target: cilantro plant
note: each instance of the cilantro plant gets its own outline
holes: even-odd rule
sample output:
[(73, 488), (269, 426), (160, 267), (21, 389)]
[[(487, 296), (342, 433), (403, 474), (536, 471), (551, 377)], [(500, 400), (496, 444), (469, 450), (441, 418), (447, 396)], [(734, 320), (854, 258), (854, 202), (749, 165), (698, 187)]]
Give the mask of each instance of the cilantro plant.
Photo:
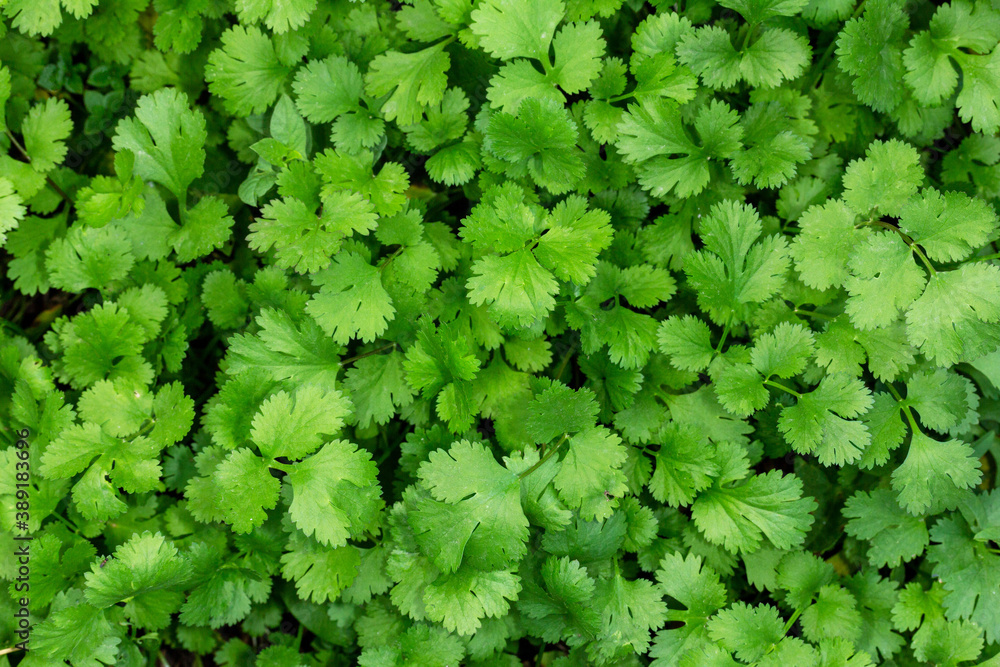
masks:
[[(1000, 665), (1000, 32), (1000, 2), (988, 0), (401, 0), (8, 0), (0, 4), (0, 497), (0, 666), (207, 665), (414, 667), (873, 667)], [(16, 554), (29, 544), (28, 574)]]

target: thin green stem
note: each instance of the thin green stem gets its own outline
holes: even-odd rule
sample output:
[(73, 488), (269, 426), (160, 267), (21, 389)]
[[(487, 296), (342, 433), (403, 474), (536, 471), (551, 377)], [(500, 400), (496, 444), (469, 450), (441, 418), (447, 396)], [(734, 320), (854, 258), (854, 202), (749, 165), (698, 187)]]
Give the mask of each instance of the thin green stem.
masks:
[(782, 384), (769, 379), (764, 380), (764, 384), (783, 391), (799, 399), (803, 396), (798, 392)]
[[(910, 406), (906, 405), (902, 405), (901, 408), (913, 432), (920, 432), (920, 429), (915, 418), (912, 413)], [(901, 403), (903, 399), (899, 391), (891, 384), (884, 385), (887, 387), (890, 393), (895, 399), (896, 401)]]
[(995, 253), (995, 254), (972, 258), (970, 261), (974, 262), (995, 260), (996, 259), (1000, 259), (1000, 253)]
[[(836, 47), (837, 40), (833, 39), (817, 62), (816, 71), (806, 90), (810, 90), (817, 87), (826, 71), (826, 66), (828, 62), (832, 57)], [(852, 20), (860, 16), (864, 8), (866, 0), (862, 0), (857, 7), (849, 20)]]
[(394, 342), (390, 344), (365, 353), (354, 356), (341, 361), (340, 364), (342, 367), (359, 360), (382, 352), (391, 348), (395, 348), (397, 344)]
[(796, 308), (792, 311), (796, 314), (823, 320), (832, 320), (836, 319), (836, 316), (820, 313), (816, 311), (803, 310)]
[(745, 50), (750, 40), (752, 34), (757, 26), (753, 23), (748, 23), (746, 27), (747, 29), (742, 40), (739, 50), (741, 53)]
[(178, 196), (178, 206), (179, 216), (182, 224), (186, 222), (188, 209), (187, 206), (187, 191), (183, 190)]
[(405, 248), (404, 246), (401, 246), (381, 262), (378, 268), (379, 272), (383, 271), (394, 259), (402, 253)]
[(575, 343), (566, 353), (563, 357), (559, 366), (553, 379), (558, 380), (561, 378), (562, 374), (567, 366), (570, 359), (577, 348), (577, 346)]
[(519, 480), (524, 478), (539, 468), (546, 462), (558, 451), (561, 446), (568, 438), (569, 434), (568, 433), (563, 435), (561, 439), (537, 462), (525, 471), (518, 475)]
[(155, 427), (157, 422), (156, 418), (155, 417), (147, 419), (141, 426), (139, 431), (129, 439), (131, 441), (149, 434)]
[(786, 623), (783, 629), (782, 634), (783, 636), (787, 634), (792, 628), (799, 617), (801, 613), (802, 609), (796, 609)]
[(384, 464), (388, 459), (391, 454), (395, 451), (395, 447), (388, 446), (388, 443), (385, 450), (376, 462), (376, 468), (381, 469), (382, 464)]
[(79, 529), (71, 522), (66, 518), (56, 512), (52, 512), (49, 516), (54, 518), (66, 525), (68, 529), (74, 533), (79, 535)]
[(715, 353), (717, 354), (721, 353), (722, 348), (727, 339), (731, 327), (732, 321), (731, 316), (727, 321), (724, 327), (723, 332), (719, 341), (715, 349)]
[(918, 257), (928, 270), (932, 276), (936, 275), (937, 271), (915, 241), (896, 226), (890, 224), (880, 220), (870, 222), (872, 225), (882, 227), (889, 230), (895, 231), (907, 245)]
[[(5, 131), (6, 135), (28, 163), (32, 163), (31, 158), (24, 146), (20, 143), (9, 129)], [(46, 181), (65, 201), (72, 205), (73, 201), (65, 191), (52, 180), (50, 176), (46, 175)]]
[(910, 244), (910, 249), (914, 251), (928, 270), (933, 277), (937, 272), (924, 253), (915, 242)]

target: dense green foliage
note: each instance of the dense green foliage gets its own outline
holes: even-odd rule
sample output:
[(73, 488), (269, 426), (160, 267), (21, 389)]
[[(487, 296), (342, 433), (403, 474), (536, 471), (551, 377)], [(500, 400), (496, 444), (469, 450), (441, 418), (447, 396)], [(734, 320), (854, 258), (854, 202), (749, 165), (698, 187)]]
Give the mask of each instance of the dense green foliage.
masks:
[(5, 0), (0, 3), (0, 241), (3, 265), (0, 346), (0, 577), (0, 650), (17, 644), (18, 536), (31, 535), (30, 650), (3, 653), (0, 665), (448, 666), (829, 667), (1000, 664), (1000, 313), (1000, 138), (1000, 1), (862, 0), (404, 0)]

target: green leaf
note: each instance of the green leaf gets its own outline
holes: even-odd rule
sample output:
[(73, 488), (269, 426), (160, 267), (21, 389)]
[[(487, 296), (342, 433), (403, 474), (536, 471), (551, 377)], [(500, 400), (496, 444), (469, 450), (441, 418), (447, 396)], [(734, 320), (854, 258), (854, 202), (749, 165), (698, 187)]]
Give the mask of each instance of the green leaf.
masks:
[(290, 580), (295, 581), (296, 592), (301, 599), (318, 604), (336, 600), (343, 590), (350, 586), (357, 575), (360, 563), (360, 552), (357, 547), (350, 545), (334, 548), (325, 547), (313, 540), (294, 534), (288, 545), (289, 549), (281, 558), (282, 575)]
[(281, 34), (301, 26), (306, 23), (316, 6), (316, 0), (295, 0), (291, 2), (280, 2), (276, 0), (237, 0), (236, 9), (241, 21), (248, 24), (262, 21), (274, 33)]
[(742, 602), (737, 602), (730, 607), (721, 611), (708, 622), (708, 632), (713, 641), (719, 642), (725, 649), (734, 653), (736, 657), (745, 662), (754, 662), (760, 659), (771, 646), (778, 643), (784, 635), (782, 619), (775, 608), (769, 605), (751, 606)]
[(509, 171), (527, 172), (537, 184), (555, 194), (561, 194), (571, 190), (585, 172), (584, 162), (576, 145), (578, 138), (577, 126), (563, 106), (550, 101), (528, 98), (521, 103), (515, 114), (500, 112), (493, 115), (486, 130), (483, 145), (486, 151), (510, 165)]
[(49, 616), (34, 630), (31, 643), (32, 650), (53, 661), (63, 663), (67, 660), (80, 667), (97, 667), (101, 664), (112, 665), (117, 663), (118, 647), (124, 638), (107, 617), (107, 613), (82, 602), (83, 595), (73, 589), (58, 595)]
[(918, 153), (911, 145), (898, 140), (892, 139), (888, 141), (874, 141), (868, 147), (865, 158), (852, 161), (846, 169), (843, 180), (844, 191), (843, 201), (859, 215), (868, 215), (874, 208), (882, 215), (898, 216), (914, 196), (924, 177)]
[(315, 384), (329, 391), (336, 389), (340, 367), (340, 355), (343, 349), (334, 343), (311, 318), (303, 317), (295, 318), (285, 311), (272, 308), (264, 308), (255, 320), (258, 330), (255, 334), (236, 334), (232, 337), (224, 362), (227, 373), (234, 376), (251, 369), (259, 369), (276, 381), (288, 380), (298, 384)]
[(986, 542), (975, 538), (975, 531), (991, 524), (995, 525), (997, 493), (993, 491), (978, 496), (970, 505), (975, 509), (978, 516), (972, 524), (958, 515), (940, 520), (931, 530), (932, 545), (928, 549), (928, 558), (934, 565), (933, 576), (942, 581), (946, 594), (942, 600), (947, 616), (952, 619), (967, 619), (984, 629), (986, 640), (993, 643), (1000, 639), (1000, 615), (991, 601), (997, 586), (1000, 558), (990, 550)]
[(843, 283), (849, 295), (845, 309), (853, 324), (861, 330), (869, 330), (890, 325), (919, 298), (925, 289), (925, 274), (917, 265), (911, 250), (895, 232), (881, 232), (868, 235), (853, 251), (848, 262), (849, 275)]
[(710, 341), (711, 331), (705, 322), (691, 314), (682, 316), (671, 316), (662, 322), (657, 335), (660, 347), (663, 352), (670, 355), (672, 364), (682, 370), (700, 371), (708, 367), (715, 353)]
[(472, 13), (470, 29), (484, 49), (494, 57), (506, 60), (521, 57), (532, 58), (548, 62), (550, 45), (558, 25), (564, 16), (565, 6), (561, 0), (489, 0), (479, 5)]
[(407, 350), (404, 365), (408, 384), (429, 399), (437, 397), (438, 414), (447, 421), (452, 432), (460, 432), (471, 425), (475, 407), (470, 380), (476, 377), (481, 364), (475, 356), (470, 341), (457, 333), (456, 327), (449, 326), (441, 327), (436, 330), (431, 326), (423, 326), (418, 332), (416, 343)]
[(344, 440), (335, 440), (326, 444), (316, 453), (293, 467), (287, 478), (293, 493), (289, 515), (294, 524), (308, 536), (314, 536), (317, 541), (330, 547), (344, 547), (349, 537), (360, 538), (367, 532), (373, 532), (383, 503), (377, 478), (377, 469), (369, 453)]
[(817, 507), (815, 501), (802, 495), (802, 482), (793, 475), (783, 475), (776, 470), (762, 475), (753, 475), (741, 484), (729, 487), (725, 483), (732, 481), (725, 476), (718, 478), (713, 487), (701, 493), (692, 506), (692, 518), (709, 541), (723, 546), (731, 552), (753, 552), (761, 546), (764, 537), (781, 550), (801, 545), (813, 520), (809, 513)]
[(67, 152), (65, 141), (70, 135), (73, 129), (69, 106), (61, 99), (50, 97), (43, 103), (36, 104), (29, 110), (22, 123), (21, 130), (24, 140), (24, 145), (33, 167), (40, 172), (50, 171), (62, 162)]
[(265, 251), (274, 247), (277, 267), (291, 268), (300, 273), (314, 272), (329, 266), (332, 257), (337, 254), (345, 239), (357, 232), (365, 235), (376, 226), (376, 216), (370, 204), (357, 194), (339, 193), (324, 199), (319, 216), (299, 199), (286, 199), (276, 200), (264, 206), (261, 217), (250, 225), (250, 233), (247, 238), (251, 247), (260, 251)]
[(650, 643), (650, 631), (661, 626), (665, 622), (666, 610), (661, 591), (646, 579), (625, 580), (616, 569), (612, 577), (602, 581), (596, 597), (602, 610), (602, 627), (596, 642), (588, 646), (588, 654), (598, 662), (607, 662), (618, 656), (627, 656), (636, 652), (645, 653)]
[(127, 276), (135, 261), (131, 251), (131, 244), (109, 227), (96, 228), (74, 225), (66, 236), (54, 240), (46, 251), (46, 265), (49, 270), (49, 278), (53, 286), (69, 291), (82, 292), (94, 288), (103, 290), (120, 283)]
[(418, 544), (436, 566), (445, 572), (456, 572), (461, 564), (467, 563), (484, 570), (502, 567), (521, 558), (525, 554), (528, 523), (520, 505), (520, 484), (516, 475), (499, 465), (483, 445), (463, 440), (456, 443), (447, 451), (434, 451), (418, 471), (418, 477), (430, 493), (430, 497), (422, 500), (410, 514), (410, 521)]
[(19, 223), (24, 217), (26, 212), (22, 199), (16, 192), (12, 183), (6, 178), (0, 176), (0, 246), (6, 243), (8, 232), (17, 228)]
[(164, 628), (170, 623), (171, 615), (178, 610), (183, 599), (183, 594), (180, 589), (187, 580), (187, 570), (185, 560), (178, 553), (176, 548), (159, 533), (151, 534), (147, 532), (133, 537), (115, 551), (113, 559), (103, 565), (95, 562), (86, 577), (85, 594), (89, 603), (100, 609), (124, 602), (125, 615), (135, 623), (152, 630)]
[(950, 365), (960, 361), (971, 361), (995, 349), (1000, 340), (1000, 329), (995, 325), (1000, 319), (1000, 266), (978, 263), (963, 265), (953, 271), (941, 272), (931, 276), (923, 293), (906, 313), (907, 337), (910, 343), (916, 347), (929, 359), (940, 365)]
[(324, 437), (338, 434), (351, 412), (350, 402), (338, 390), (328, 391), (317, 385), (300, 386), (291, 394), (282, 390), (273, 394), (263, 402), (252, 423), (251, 438), (266, 459), (286, 458), (292, 460), (301, 459), (315, 451), (322, 444)]
[(529, 627), (547, 642), (566, 641), (574, 646), (596, 635), (600, 626), (600, 615), (591, 604), (596, 588), (595, 582), (579, 562), (564, 556), (560, 558), (548, 557), (540, 568), (541, 580), (537, 583), (526, 583), (523, 592), (519, 595), (518, 608), (525, 617)]
[(214, 471), (211, 482), (217, 489), (215, 497), (220, 518), (231, 524), (234, 532), (241, 533), (249, 533), (267, 519), (266, 510), (274, 509), (279, 499), (280, 481), (271, 475), (267, 463), (246, 447), (230, 452)]
[(871, 442), (871, 435), (864, 423), (853, 419), (868, 411), (873, 401), (870, 392), (861, 380), (847, 376), (827, 375), (814, 391), (801, 396), (795, 405), (783, 408), (778, 421), (778, 427), (794, 450), (803, 454), (816, 453), (820, 464), (841, 466), (858, 461)]
[(345, 57), (333, 55), (321, 60), (310, 61), (296, 73), (293, 85), (293, 89), (296, 95), (296, 105), (304, 117), (314, 123), (329, 123), (342, 115), (360, 110), (359, 103), (364, 91), (364, 82), (360, 71), (356, 65)]
[(592, 391), (588, 389), (574, 390), (560, 383), (554, 383), (550, 387), (541, 392), (529, 406), (525, 429), (528, 435), (537, 443), (546, 443), (564, 434), (571, 434), (589, 430), (595, 425), (599, 409)]
[(391, 298), (383, 285), (381, 269), (372, 266), (359, 255), (354, 253), (342, 253), (335, 258), (335, 263), (329, 268), (312, 276), (314, 284), (321, 288), (306, 306), (307, 311), (338, 344), (345, 344), (354, 337), (366, 342), (372, 342), (380, 336), (393, 319), (395, 312)]
[(780, 323), (771, 333), (761, 335), (756, 341), (751, 353), (751, 362), (760, 374), (766, 377), (790, 378), (801, 373), (814, 353), (814, 337), (810, 330), (799, 324)]
[(204, 169), (206, 133), (204, 118), (200, 111), (192, 110), (183, 94), (173, 89), (163, 89), (139, 99), (134, 118), (126, 118), (119, 123), (113, 142), (114, 149), (132, 151), (136, 156), (134, 172), (144, 179), (162, 184), (176, 196), (183, 200), (190, 184), (202, 174)]
[(899, 504), (913, 515), (955, 506), (960, 496), (957, 492), (978, 484), (982, 476), (979, 462), (973, 455), (972, 448), (966, 443), (956, 440), (942, 442), (931, 438), (914, 428), (906, 458), (892, 473), (892, 488), (898, 492)]
[(721, 471), (712, 448), (706, 447), (704, 439), (692, 427), (669, 424), (654, 441), (660, 446), (655, 455), (655, 470), (649, 481), (649, 490), (656, 499), (673, 507), (690, 504), (698, 493), (710, 487)]
[(621, 468), (626, 459), (626, 451), (619, 436), (601, 427), (583, 431), (569, 438), (567, 452), (553, 481), (561, 499), (571, 508), (578, 508), (581, 517), (587, 520), (602, 520), (611, 516), (618, 503), (618, 499), (628, 491), (625, 475)]
[(800, 231), (790, 246), (790, 254), (804, 284), (817, 289), (825, 290), (842, 285), (848, 275), (847, 263), (853, 249), (857, 247), (865, 236), (865, 230), (854, 227), (858, 216), (839, 199), (809, 207), (798, 221)]
[(853, 537), (870, 541), (867, 556), (869, 562), (875, 567), (889, 566), (896, 567), (921, 555), (929, 542), (927, 526), (922, 518), (912, 516), (900, 508), (891, 492), (885, 489), (876, 489), (869, 493), (858, 491), (845, 503), (843, 514), (848, 520), (844, 530)]
[(741, 146), (742, 129), (738, 122), (740, 116), (724, 102), (715, 100), (700, 109), (693, 123), (693, 133), (698, 139), (693, 139), (676, 106), (667, 100), (659, 99), (630, 105), (618, 128), (617, 146), (626, 161), (637, 165), (639, 184), (655, 196), (663, 196), (673, 190), (678, 197), (689, 197), (703, 191), (711, 179), (710, 162), (731, 158)]
[(381, 112), (386, 120), (394, 120), (401, 125), (409, 125), (419, 120), (424, 107), (441, 101), (447, 84), (447, 74), (450, 64), (449, 54), (445, 50), (447, 40), (413, 53), (404, 53), (389, 51), (376, 57), (365, 77), (367, 93), (377, 98), (388, 95), (381, 107)]
[(414, 393), (406, 382), (403, 367), (403, 355), (397, 351), (393, 351), (386, 355), (374, 355), (359, 360), (347, 371), (344, 384), (348, 391), (353, 404), (358, 425), (364, 428), (372, 424), (386, 424), (395, 415), (397, 410), (412, 404)]
[(930, 259), (943, 262), (963, 260), (986, 242), (997, 227), (997, 215), (986, 202), (955, 192), (940, 193), (930, 187), (921, 193), (921, 198), (907, 205), (900, 213), (899, 227), (921, 246)]
[(943, 369), (915, 373), (907, 382), (907, 397), (902, 403), (916, 409), (921, 423), (935, 431), (959, 435), (979, 420), (978, 412), (979, 398), (972, 382), (963, 376)]
[(786, 79), (796, 79), (805, 69), (811, 55), (808, 40), (792, 31), (780, 28), (771, 28), (764, 31), (751, 43), (737, 51), (732, 42), (730, 35), (720, 26), (706, 26), (695, 32), (689, 32), (681, 37), (677, 49), (679, 59), (701, 77), (705, 85), (714, 88), (730, 88), (741, 80), (756, 88), (773, 88)]
[(528, 326), (545, 317), (555, 304), (554, 296), (558, 290), (558, 285), (552, 274), (542, 267), (529, 250), (523, 249), (505, 256), (489, 255), (477, 260), (473, 266), (473, 275), (467, 282), (470, 302), (475, 305), (488, 304), (490, 313), (502, 327), (521, 327)]
[(904, 45), (903, 38), (910, 22), (901, 4), (892, 0), (874, 0), (866, 4), (863, 16), (850, 19), (838, 35), (837, 46), (838, 66), (852, 77), (854, 92), (862, 102), (878, 111), (889, 112), (896, 108), (902, 100), (904, 92), (903, 81), (904, 70), (902, 50)]
[(277, 99), (291, 70), (280, 61), (270, 38), (255, 27), (233, 26), (221, 36), (222, 47), (211, 52), (205, 72), (210, 91), (222, 98), (228, 111), (239, 116), (262, 113)]
[(750, 315), (752, 305), (768, 300), (783, 285), (788, 264), (787, 244), (784, 237), (775, 235), (758, 240), (763, 228), (756, 210), (751, 206), (728, 201), (713, 206), (710, 214), (702, 223), (701, 235), (704, 245), (703, 249), (690, 254), (685, 261), (685, 269), (690, 283), (698, 292), (698, 303), (716, 323), (721, 324), (743, 321)]

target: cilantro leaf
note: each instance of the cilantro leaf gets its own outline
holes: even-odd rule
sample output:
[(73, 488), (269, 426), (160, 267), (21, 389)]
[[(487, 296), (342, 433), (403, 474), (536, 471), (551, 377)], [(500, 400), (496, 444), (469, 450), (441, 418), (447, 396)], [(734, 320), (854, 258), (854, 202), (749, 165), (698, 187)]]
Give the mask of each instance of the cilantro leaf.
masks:
[(729, 484), (743, 478), (745, 474), (739, 455), (728, 449), (731, 460), (725, 461), (722, 473), (710, 488), (700, 494), (691, 507), (693, 521), (710, 542), (721, 545), (731, 552), (752, 552), (760, 548), (764, 537), (777, 548), (790, 548), (802, 543), (806, 531), (813, 521), (810, 513), (817, 506), (813, 499), (802, 496), (802, 481), (793, 475), (783, 475), (777, 470), (761, 475), (752, 475), (733, 487)]
[(222, 47), (210, 53), (204, 76), (212, 92), (222, 98), (228, 111), (239, 116), (244, 116), (265, 111), (278, 97), (292, 69), (280, 62), (273, 43), (258, 27), (233, 26), (222, 35)]
[(849, 519), (844, 531), (857, 538), (868, 540), (870, 544), (867, 556), (870, 563), (876, 567), (888, 566), (895, 567), (922, 554), (929, 541), (928, 531), (924, 520), (904, 512), (896, 502), (891, 492), (885, 489), (876, 489), (870, 493), (858, 492), (848, 499), (843, 514)]
[(767, 300), (782, 286), (788, 265), (787, 244), (783, 236), (769, 236), (759, 240), (763, 228), (756, 210), (751, 205), (742, 205), (735, 202), (723, 202), (714, 206), (702, 226), (704, 248), (689, 255), (684, 266), (688, 280), (698, 291), (698, 303), (716, 323), (737, 322), (745, 320), (751, 311), (752, 305)]
[(134, 118), (126, 118), (119, 123), (113, 142), (115, 149), (132, 151), (136, 157), (134, 171), (143, 178), (160, 183), (179, 198), (183, 199), (191, 183), (201, 175), (204, 169), (206, 133), (205, 120), (200, 111), (192, 110), (182, 93), (174, 89), (163, 89), (139, 99)]
[(134, 537), (116, 550), (113, 559), (103, 567), (95, 562), (87, 576), (85, 594), (89, 602), (99, 609), (121, 602), (125, 602), (125, 614), (133, 621), (151, 629), (163, 628), (169, 624), (171, 614), (179, 609), (184, 595), (178, 590), (185, 582), (187, 575), (184, 558), (180, 557), (175, 547), (160, 534), (145, 533)]
[(701, 193), (710, 181), (712, 160), (723, 160), (733, 157), (741, 146), (742, 128), (738, 123), (739, 115), (723, 102), (715, 100), (700, 109), (693, 123), (693, 130), (697, 139), (693, 139), (676, 106), (667, 100), (659, 99), (630, 105), (617, 129), (619, 135), (616, 144), (626, 161), (636, 165), (640, 185), (655, 196), (663, 196), (673, 190), (681, 198)]
[(446, 572), (456, 572), (464, 562), (484, 571), (503, 567), (525, 554), (528, 523), (520, 505), (520, 484), (516, 475), (499, 465), (483, 445), (463, 440), (456, 443), (447, 451), (434, 451), (418, 471), (418, 476), (431, 495), (420, 501), (409, 516), (417, 542), (438, 568)]
[(308, 536), (314, 536), (319, 543), (332, 547), (341, 547), (347, 544), (347, 537), (358, 537), (375, 525), (377, 516), (382, 507), (379, 485), (376, 478), (377, 470), (368, 453), (343, 440), (335, 440), (324, 445), (318, 452), (293, 466), (287, 477), (293, 493), (289, 514), (293, 522)]
[(321, 289), (306, 306), (307, 311), (338, 344), (345, 344), (352, 338), (359, 338), (365, 342), (371, 342), (383, 333), (395, 314), (391, 298), (383, 285), (381, 272), (355, 253), (344, 253), (337, 256), (333, 265), (321, 273), (313, 273), (313, 282)]

